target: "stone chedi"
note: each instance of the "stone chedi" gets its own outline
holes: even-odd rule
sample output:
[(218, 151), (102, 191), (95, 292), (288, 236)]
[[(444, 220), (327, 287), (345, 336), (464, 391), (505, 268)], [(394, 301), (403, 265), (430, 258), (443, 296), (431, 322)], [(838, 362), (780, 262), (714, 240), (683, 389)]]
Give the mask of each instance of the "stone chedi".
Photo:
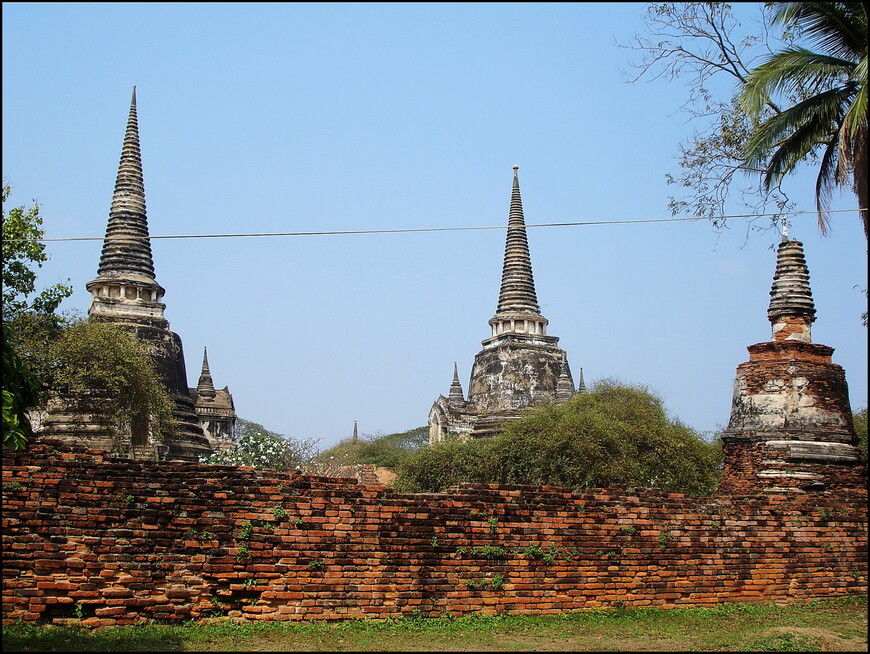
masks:
[(151, 436), (146, 419), (133, 419), (129, 435), (117, 434), (107, 430), (94, 415), (84, 416), (70, 411), (70, 401), (50, 406), (40, 431), (43, 436), (84, 441), (91, 447), (106, 449), (118, 456), (196, 461), (200, 455), (209, 455), (213, 449), (201, 426), (188, 386), (181, 338), (172, 331), (164, 315), (164, 288), (156, 281), (148, 228), (138, 130), (136, 92), (134, 87), (109, 218), (96, 278), (85, 285), (92, 297), (88, 313), (91, 318), (115, 323), (131, 331), (151, 355), (174, 404), (173, 414), (178, 424), (177, 436), (165, 442), (156, 442)]
[(866, 466), (857, 444), (844, 369), (832, 362), (833, 347), (812, 343), (811, 327), (816, 315), (802, 244), (785, 236), (779, 246), (768, 314), (772, 327), (771, 341), (748, 346), (749, 361), (738, 365), (729, 424), (722, 435), (724, 464), (719, 493), (742, 493), (760, 490), (800, 492), (859, 486), (866, 484)]
[(234, 429), (237, 416), (234, 407), (233, 400), (228, 388), (216, 389), (212, 379), (208, 363), (207, 348), (204, 349), (202, 369), (196, 388), (189, 388), (189, 393), (194, 402), (194, 407), (201, 427), (212, 449), (216, 451), (226, 450), (235, 448)]
[(548, 320), (541, 315), (534, 283), (518, 178), (518, 166), (514, 166), (514, 172), (501, 285), (496, 313), (489, 321), (491, 336), (482, 342), (483, 348), (474, 358), (467, 400), (464, 395), (455, 362), (453, 379), (448, 397), (438, 396), (429, 413), (430, 443), (436, 443), (451, 433), (464, 439), (490, 436), (499, 432), (505, 421), (519, 417), (523, 410), (537, 404), (566, 400), (575, 393), (566, 353), (557, 345), (559, 338), (547, 334)]

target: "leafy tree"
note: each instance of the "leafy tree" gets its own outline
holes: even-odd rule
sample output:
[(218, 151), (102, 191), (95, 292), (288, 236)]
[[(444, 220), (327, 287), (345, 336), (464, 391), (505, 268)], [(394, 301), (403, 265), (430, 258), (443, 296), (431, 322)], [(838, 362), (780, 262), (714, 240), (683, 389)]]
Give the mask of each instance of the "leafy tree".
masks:
[[(301, 468), (313, 458), (316, 440), (297, 440), (288, 438), (267, 430), (262, 433), (244, 430), (238, 439), (237, 448), (216, 452), (201, 459), (202, 463), (215, 465), (250, 466), (261, 468)], [(245, 421), (249, 426), (257, 424)]]
[(258, 423), (239, 418), (236, 422), (234, 433), (236, 448), (217, 452), (201, 459), (201, 463), (213, 465), (248, 466), (260, 468), (297, 469), (306, 474), (328, 476), (340, 476), (342, 464), (335, 460), (320, 460), (317, 445), (319, 438), (298, 439), (289, 437), (267, 429)]
[(317, 460), (324, 462), (331, 460), (338, 460), (348, 464), (373, 464), (380, 467), (395, 468), (421, 448), (428, 444), (428, 436), (429, 430), (427, 426), (423, 426), (406, 431), (385, 435), (363, 437), (354, 442), (350, 439), (345, 439), (318, 455)]
[(32, 429), (26, 411), (40, 403), (40, 386), (38, 380), (25, 366), (13, 343), (10, 327), (5, 321), (2, 325), (2, 415), (3, 445), (12, 449), (23, 449), (32, 435)]
[[(729, 4), (718, 2), (646, 3), (643, 18), (646, 30), (620, 46), (640, 53), (638, 59), (629, 64), (634, 71), (626, 77), (629, 82), (664, 80), (668, 83), (684, 81), (688, 94), (679, 109), (695, 127), (691, 136), (679, 144), (678, 173), (666, 175), (666, 183), (680, 189), (680, 194), (668, 198), (672, 215), (685, 214), (710, 218), (716, 227), (725, 227), (726, 202), (735, 199), (754, 213), (766, 212), (771, 204), (780, 212), (795, 207), (783, 190), (755, 185), (743, 172), (743, 147), (753, 130), (753, 119), (732, 97), (732, 89), (745, 83), (752, 69), (770, 49), (793, 41), (794, 34), (784, 33), (774, 36), (769, 15), (758, 2), (756, 19), (746, 26), (736, 18)], [(780, 109), (771, 103), (767, 108), (774, 113)]]
[(246, 420), (238, 417), (235, 423), (233, 437), (238, 442), (244, 436), (263, 435), (276, 438), (284, 438), (282, 434), (268, 430), (261, 424)]
[[(739, 94), (740, 105), (752, 118), (760, 121), (745, 145), (746, 168), (751, 169), (761, 168), (764, 188), (773, 188), (800, 164), (820, 151), (818, 176), (815, 189), (820, 231), (827, 233), (829, 201), (834, 187), (848, 187), (857, 194), (866, 239), (868, 227), (868, 182), (867, 137), (868, 125), (867, 102), (868, 28), (866, 3), (860, 2), (775, 2), (774, 22), (803, 36), (817, 51), (791, 45), (770, 55), (748, 75)], [(771, 112), (766, 108), (783, 96), (801, 98), (783, 111)]]
[(27, 357), (22, 356), (18, 329), (22, 323), (50, 323), (54, 329), (63, 320), (55, 313), (61, 301), (72, 293), (71, 287), (59, 283), (36, 294), (36, 271), (48, 258), (43, 244), (37, 240), (44, 235), (38, 204), (29, 209), (19, 206), (6, 211), (6, 202), (12, 190), (4, 184), (2, 191), (2, 302), (0, 310), (3, 322), (2, 355), (3, 445), (18, 449), (23, 448), (33, 433), (27, 412), (41, 401), (39, 379), (29, 370)]
[[(784, 176), (802, 162), (821, 161), (817, 189), (820, 227), (826, 231), (825, 210), (833, 184), (844, 185), (850, 170), (861, 208), (866, 209), (866, 138), (866, 72), (867, 40), (866, 10), (862, 3), (746, 3), (759, 13), (744, 25), (736, 18), (730, 4), (718, 2), (647, 3), (644, 18), (646, 30), (622, 46), (640, 52), (628, 81), (684, 79), (689, 90), (681, 109), (697, 129), (680, 145), (679, 173), (666, 175), (667, 182), (681, 189), (683, 194), (669, 199), (671, 212), (711, 218), (716, 226), (723, 227), (726, 201), (734, 198), (754, 213), (768, 212), (772, 204), (778, 214), (793, 211), (795, 206), (781, 185)], [(822, 47), (818, 55), (796, 45), (803, 38)], [(866, 233), (866, 211), (862, 215)]]
[(79, 411), (93, 416), (118, 432), (129, 431), (135, 421), (149, 425), (152, 434), (157, 438), (172, 437), (177, 427), (173, 414), (174, 405), (156, 367), (155, 362), (141, 343), (126, 328), (107, 322), (88, 319), (73, 322), (62, 329), (57, 337), (49, 341), (47, 353), (42, 361), (47, 367), (39, 371), (46, 386)]
[(491, 439), (466, 442), (450, 441), (424, 449), (399, 466), (395, 489), (405, 491), (440, 491), (459, 482), (552, 485), (581, 489), (619, 485), (643, 486), (699, 494), (712, 492), (717, 481), (719, 454), (715, 445), (705, 442), (695, 431), (668, 417), (660, 399), (644, 388), (617, 384), (612, 381), (599, 381), (589, 393), (576, 395), (565, 403), (543, 405), (532, 409), (520, 419), (507, 423), (503, 433)]
[(36, 294), (36, 271), (48, 258), (45, 249), (45, 245), (38, 240), (44, 236), (38, 204), (28, 209), (23, 206), (13, 208), (7, 213), (5, 206), (11, 191), (9, 185), (2, 188), (2, 317), (4, 321), (13, 318), (22, 311), (30, 311), (53, 317), (61, 301), (72, 294), (72, 287), (62, 284), (56, 284)]

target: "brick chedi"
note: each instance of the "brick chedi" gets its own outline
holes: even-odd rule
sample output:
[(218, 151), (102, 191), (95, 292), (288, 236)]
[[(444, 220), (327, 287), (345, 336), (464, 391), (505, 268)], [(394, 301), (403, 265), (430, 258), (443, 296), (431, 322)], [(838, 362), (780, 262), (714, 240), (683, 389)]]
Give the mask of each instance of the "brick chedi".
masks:
[(719, 493), (733, 493), (765, 491), (784, 491), (797, 492), (863, 486), (866, 482), (866, 465), (857, 444), (844, 369), (832, 362), (833, 347), (812, 343), (811, 327), (816, 315), (802, 244), (785, 236), (779, 246), (768, 314), (772, 327), (771, 341), (748, 346), (750, 360), (738, 366), (729, 424), (723, 434), (724, 467)]
[(130, 330), (151, 355), (174, 403), (173, 413), (178, 425), (177, 436), (165, 442), (154, 442), (144, 420), (134, 420), (129, 434), (117, 434), (98, 424), (99, 420), (68, 411), (77, 398), (56, 399), (43, 422), (41, 432), (44, 437), (86, 442), (92, 447), (104, 448), (120, 456), (196, 461), (199, 456), (211, 454), (212, 449), (200, 425), (188, 387), (181, 338), (171, 330), (164, 314), (165, 304), (161, 301), (166, 290), (156, 281), (148, 228), (138, 129), (136, 94), (134, 87), (112, 202), (97, 277), (85, 286), (92, 296), (88, 313), (90, 318), (112, 322)]
[(207, 348), (204, 348), (202, 368), (197, 387), (188, 389), (190, 394), (194, 401), (194, 407), (201, 427), (213, 450), (226, 450), (235, 448), (234, 431), (237, 415), (234, 408), (233, 400), (228, 388), (216, 389), (211, 376), (208, 361)]
[(557, 344), (559, 338), (547, 335), (548, 320), (541, 315), (535, 288), (518, 179), (518, 166), (514, 166), (514, 172), (501, 285), (496, 313), (489, 321), (491, 336), (482, 342), (483, 348), (474, 359), (467, 400), (463, 395), (456, 368), (448, 397), (439, 396), (429, 412), (430, 443), (438, 442), (450, 433), (466, 438), (486, 437), (499, 432), (505, 421), (519, 417), (523, 410), (537, 404), (565, 400), (575, 393), (566, 354)]

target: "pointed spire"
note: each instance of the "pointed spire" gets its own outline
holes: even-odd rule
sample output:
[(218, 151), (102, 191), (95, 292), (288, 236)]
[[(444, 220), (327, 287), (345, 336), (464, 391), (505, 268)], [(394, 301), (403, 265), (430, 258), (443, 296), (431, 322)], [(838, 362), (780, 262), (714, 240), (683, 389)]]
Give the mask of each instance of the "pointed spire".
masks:
[(561, 364), (560, 373), (556, 389), (556, 399), (557, 401), (570, 399), (574, 394), (573, 384), (568, 373), (567, 358), (563, 356)]
[(166, 291), (156, 282), (147, 221), (138, 129), (136, 91), (134, 87), (111, 207), (96, 278), (85, 284), (92, 297), (89, 315), (99, 315), (122, 321), (164, 321), (163, 312), (165, 305), (160, 301)]
[(792, 340), (811, 342), (811, 324), (815, 319), (816, 312), (809, 283), (809, 274), (805, 259), (801, 242), (784, 239), (778, 247), (776, 268), (770, 293), (771, 298), (768, 310), (768, 317), (772, 325), (772, 341)]
[(465, 400), (463, 390), (459, 378), (457, 365), (454, 361), (454, 374), (449, 393), (448, 401), (452, 406), (461, 407), (465, 406)]
[(358, 431), (357, 422), (355, 419), (354, 421), (352, 439), (352, 443), (357, 443), (358, 441)]
[(204, 354), (201, 375), (200, 375), (197, 387), (197, 393), (200, 398), (209, 399), (216, 397), (216, 391), (214, 387), (208, 364), (207, 353), (207, 348), (204, 348)]
[(127, 124), (103, 248), (98, 271), (99, 276), (121, 276), (129, 274), (146, 277), (153, 281), (155, 277), (146, 213), (143, 175), (140, 150), (135, 86), (133, 91)]
[(496, 314), (513, 313), (540, 314), (540, 309), (537, 299), (533, 277), (518, 178), (518, 165), (513, 166), (514, 172), (504, 259), (502, 280), (497, 310)]
[(578, 389), (577, 393), (586, 393), (587, 390), (584, 379), (583, 368), (580, 368), (579, 379)]

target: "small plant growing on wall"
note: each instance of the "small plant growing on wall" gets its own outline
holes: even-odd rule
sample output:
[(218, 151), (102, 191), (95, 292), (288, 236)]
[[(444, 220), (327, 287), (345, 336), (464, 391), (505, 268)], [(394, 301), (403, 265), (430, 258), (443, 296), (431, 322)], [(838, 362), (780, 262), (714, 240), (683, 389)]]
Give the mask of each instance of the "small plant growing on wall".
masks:
[(321, 570), (324, 565), (324, 561), (319, 559), (315, 559), (308, 562), (308, 567), (313, 570)]
[(545, 554), (543, 549), (539, 546), (535, 544), (531, 544), (522, 549), (520, 552), (530, 558), (535, 559), (542, 558)]
[(273, 509), (273, 514), (276, 520), (280, 520), (284, 518), (288, 515), (286, 510), (280, 505), (276, 505)]
[(495, 534), (497, 529), (498, 517), (493, 516), (488, 519), (488, 529), (490, 534)]
[(669, 528), (666, 525), (660, 532), (658, 536), (659, 548), (660, 550), (664, 551), (668, 548), (668, 543), (674, 538)]
[(253, 529), (253, 527), (250, 521), (245, 521), (237, 535), (237, 538), (241, 540), (246, 540), (250, 539)]
[(483, 578), (478, 580), (470, 579), (463, 580), (464, 585), (470, 590), (480, 589), (483, 590), (488, 588), (492, 590), (502, 590), (506, 582), (506, 578), (502, 574), (497, 574), (491, 579)]
[(551, 565), (554, 561), (558, 559), (560, 553), (558, 549), (555, 544), (551, 544), (548, 550), (540, 559), (547, 565)]
[(503, 547), (497, 546), (483, 545), (479, 551), (480, 555), (488, 559), (506, 559), (508, 552)]

